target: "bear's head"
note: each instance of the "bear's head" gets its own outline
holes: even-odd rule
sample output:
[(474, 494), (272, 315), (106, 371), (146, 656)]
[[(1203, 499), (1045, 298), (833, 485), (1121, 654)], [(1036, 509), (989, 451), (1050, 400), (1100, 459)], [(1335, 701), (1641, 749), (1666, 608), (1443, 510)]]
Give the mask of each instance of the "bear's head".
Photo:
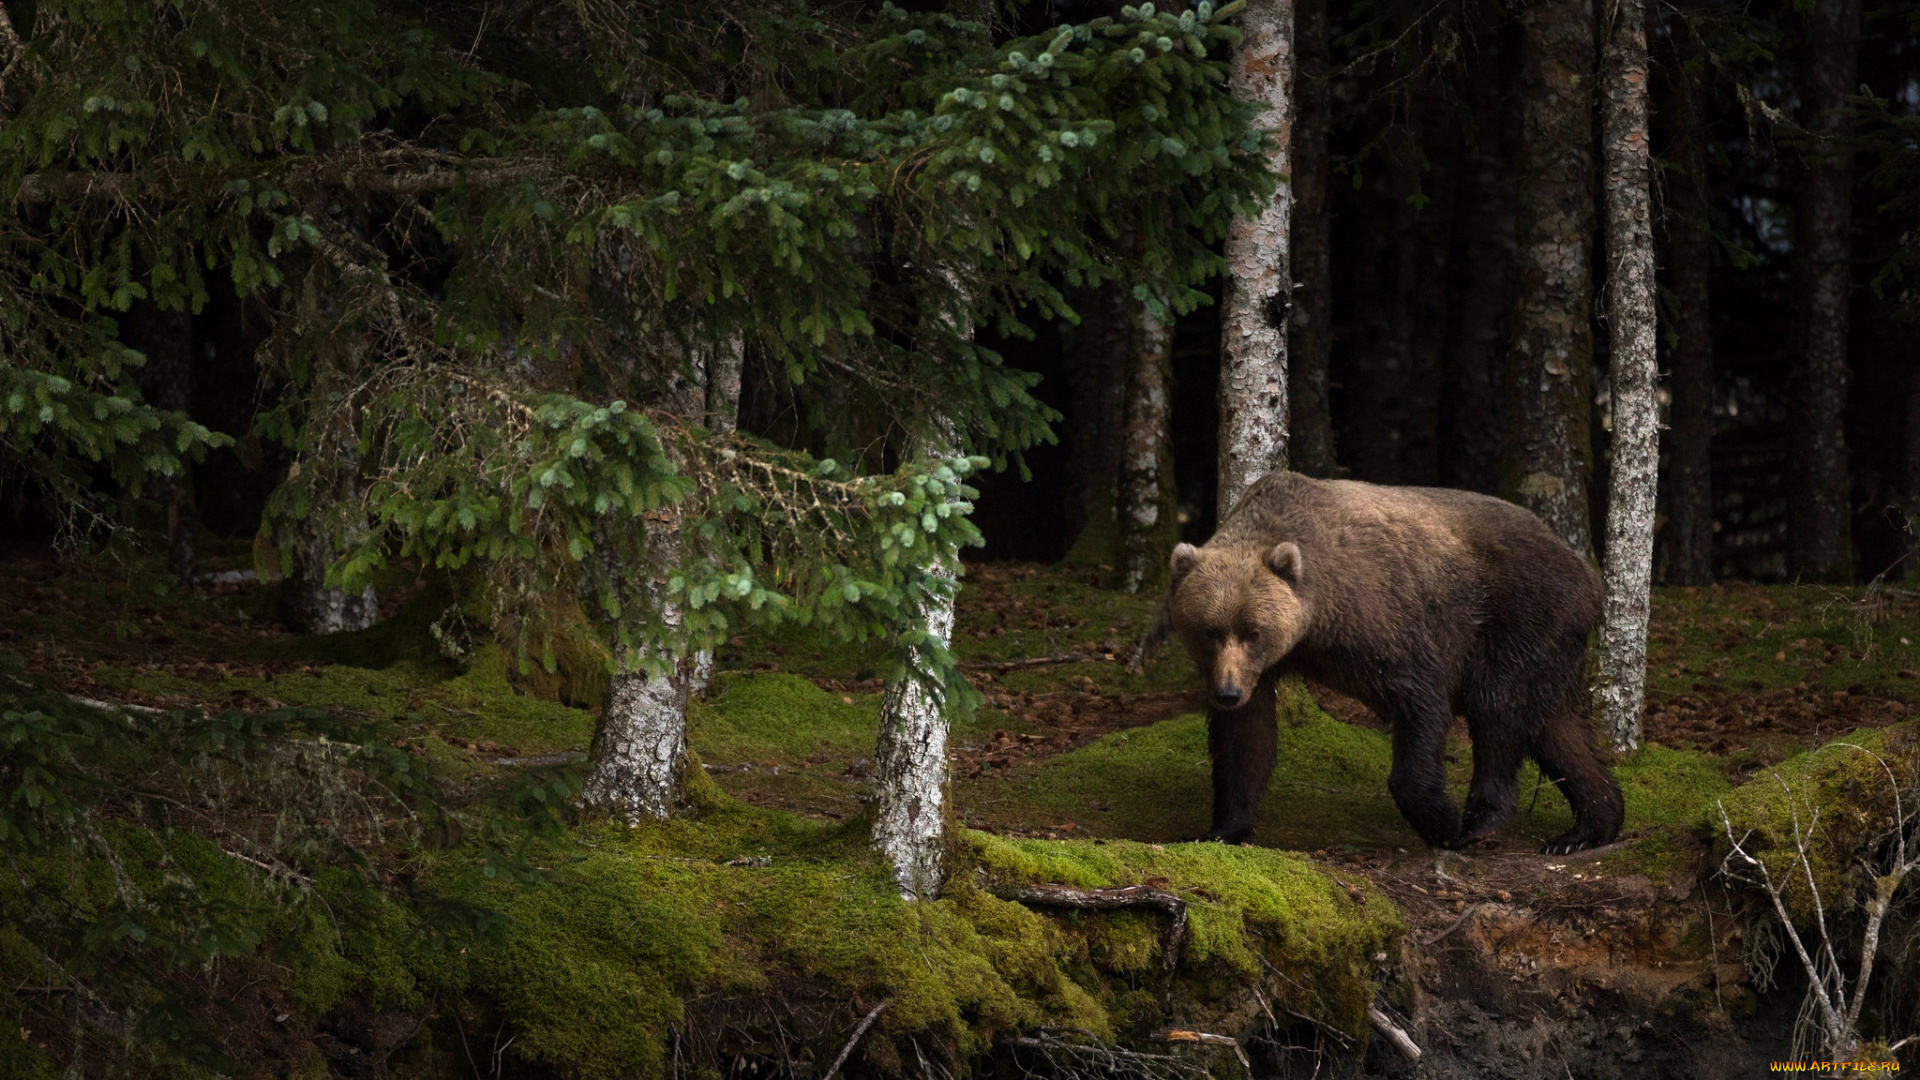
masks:
[(1181, 542), (1172, 553), (1169, 610), (1172, 625), (1207, 682), (1209, 700), (1218, 709), (1232, 710), (1248, 703), (1263, 672), (1286, 656), (1305, 634), (1310, 613), (1299, 589), (1303, 567), (1301, 549), (1290, 540), (1262, 549), (1203, 549)]

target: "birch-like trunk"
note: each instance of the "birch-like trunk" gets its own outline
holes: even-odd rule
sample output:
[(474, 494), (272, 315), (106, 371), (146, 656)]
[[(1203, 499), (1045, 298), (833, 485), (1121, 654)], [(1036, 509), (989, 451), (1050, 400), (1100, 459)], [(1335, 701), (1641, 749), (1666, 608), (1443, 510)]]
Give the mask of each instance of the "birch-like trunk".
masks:
[[(697, 656), (680, 658), (659, 671), (650, 671), (649, 657), (635, 650), (616, 656), (617, 671), (610, 677), (584, 792), (584, 801), (629, 824), (672, 816), (682, 806), (682, 781), (687, 765), (686, 707), (690, 696), (704, 681), (712, 661)], [(668, 591), (668, 580), (687, 555), (678, 507), (668, 506), (647, 513), (640, 525), (647, 537), (644, 564), (636, 568), (610, 563), (607, 568), (616, 589), (630, 604), (640, 604), (657, 615), (671, 636), (682, 626), (683, 613)], [(706, 413), (708, 396), (707, 357), (697, 356), (669, 387), (663, 405), (676, 416), (692, 421)]]
[(1174, 538), (1170, 454), (1171, 387), (1170, 380), (1171, 328), (1141, 305), (1133, 327), (1128, 386), (1124, 460), (1121, 478), (1121, 519), (1123, 538), (1121, 585), (1126, 592), (1135, 593), (1159, 581)]
[(1520, 9), (1524, 40), (1521, 82), (1521, 193), (1517, 256), (1517, 295), (1505, 368), (1501, 494), (1538, 514), (1553, 531), (1582, 555), (1592, 555), (1588, 499), (1592, 452), (1590, 427), (1592, 346), (1593, 108), (1596, 27), (1591, 0), (1539, 0)]
[[(884, 698), (874, 761), (874, 822), (871, 836), (876, 847), (891, 860), (902, 896), (910, 900), (937, 898), (944, 881), (946, 803), (949, 769), (946, 751), (949, 723), (939, 694), (919, 673), (921, 658), (916, 651), (908, 676), (889, 684)], [(927, 633), (943, 646), (951, 642), (956, 584), (929, 599), (920, 612)], [(958, 439), (949, 427), (923, 443), (920, 453), (931, 458), (950, 458), (956, 451)], [(957, 568), (945, 565), (932, 568), (934, 575), (953, 583)]]
[[(1288, 465), (1288, 406), (1287, 327), (1291, 293), (1288, 240), (1292, 198), (1290, 183), (1283, 179), (1270, 203), (1254, 218), (1233, 221), (1224, 246), (1229, 271), (1223, 314), (1222, 366), (1219, 393), (1220, 432), (1217, 509), (1223, 521), (1249, 486), (1265, 473)], [(1275, 143), (1267, 165), (1282, 177), (1291, 175), (1292, 0), (1252, 0), (1241, 17), (1242, 40), (1234, 55), (1229, 83), (1235, 96), (1261, 105), (1254, 126), (1273, 130)]]
[(1289, 466), (1305, 474), (1322, 478), (1334, 475), (1337, 465), (1329, 383), (1333, 324), (1331, 276), (1331, 190), (1328, 140), (1331, 126), (1330, 75), (1331, 65), (1325, 0), (1298, 0), (1295, 11), (1296, 72), (1293, 95), (1297, 111), (1294, 129), (1290, 255), (1295, 285), (1289, 331)]
[(1676, 62), (1669, 76), (1673, 106), (1673, 167), (1669, 173), (1670, 213), (1670, 272), (1675, 310), (1671, 374), (1672, 403), (1669, 432), (1669, 510), (1666, 581), (1680, 585), (1704, 585), (1713, 581), (1713, 513), (1711, 475), (1713, 364), (1709, 284), (1711, 269), (1710, 201), (1706, 168), (1708, 135), (1702, 89), (1687, 65), (1702, 55), (1683, 18), (1674, 20)]
[(1612, 449), (1604, 574), (1605, 593), (1596, 706), (1619, 752), (1640, 745), (1658, 469), (1658, 443), (1655, 278), (1651, 207), (1648, 108), (1648, 60), (1645, 0), (1614, 0), (1606, 38), (1602, 132), (1606, 173), (1606, 235), (1608, 275)]
[[(630, 824), (672, 816), (681, 806), (681, 781), (687, 765), (686, 707), (692, 687), (693, 661), (683, 658), (664, 673), (648, 673), (646, 655), (628, 651), (617, 657), (619, 670), (612, 675), (596, 736), (592, 765), (584, 788), (585, 801)], [(686, 554), (676, 507), (651, 512), (644, 523), (648, 548), (641, 579), (631, 584), (672, 632), (681, 626), (682, 613), (667, 593), (667, 579)]]
[(1803, 124), (1809, 134), (1796, 223), (1802, 305), (1802, 343), (1797, 388), (1789, 530), (1789, 571), (1805, 580), (1839, 581), (1851, 577), (1850, 494), (1844, 419), (1850, 371), (1848, 364), (1852, 185), (1851, 129), (1845, 98), (1855, 87), (1861, 10), (1859, 0), (1817, 0), (1806, 17), (1805, 55), (1799, 86), (1803, 104)]

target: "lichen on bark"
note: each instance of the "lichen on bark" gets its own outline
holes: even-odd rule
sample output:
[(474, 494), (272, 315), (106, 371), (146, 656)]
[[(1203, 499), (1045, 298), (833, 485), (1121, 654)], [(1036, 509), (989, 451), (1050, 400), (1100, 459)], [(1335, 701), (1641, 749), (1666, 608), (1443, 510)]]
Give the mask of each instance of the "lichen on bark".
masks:
[(1287, 431), (1288, 413), (1287, 326), (1291, 293), (1289, 234), (1292, 194), (1289, 181), (1292, 121), (1291, 85), (1293, 80), (1292, 7), (1290, 0), (1253, 0), (1241, 16), (1242, 39), (1232, 62), (1230, 85), (1235, 96), (1261, 104), (1254, 126), (1274, 133), (1268, 166), (1283, 178), (1271, 201), (1253, 218), (1236, 218), (1229, 229), (1225, 249), (1229, 275), (1223, 312), (1217, 514), (1223, 519), (1248, 487), (1261, 476), (1288, 463)]
[(1170, 433), (1171, 409), (1170, 363), (1172, 334), (1170, 325), (1141, 304), (1133, 325), (1124, 455), (1121, 478), (1123, 547), (1120, 587), (1130, 593), (1158, 583), (1164, 573), (1164, 563), (1178, 529), (1173, 517)]
[(1616, 0), (1607, 31), (1604, 78), (1603, 138), (1606, 173), (1606, 233), (1608, 280), (1609, 371), (1612, 435), (1604, 577), (1605, 591), (1596, 704), (1617, 750), (1624, 752), (1639, 746), (1644, 697), (1658, 461), (1657, 361), (1655, 343), (1655, 266), (1652, 231), (1648, 110), (1648, 62), (1644, 0)]
[(1517, 294), (1503, 380), (1505, 439), (1503, 446), (1501, 493), (1538, 514), (1556, 534), (1582, 554), (1592, 556), (1587, 493), (1591, 474), (1591, 237), (1594, 213), (1592, 100), (1595, 60), (1595, 26), (1591, 0), (1545, 0), (1522, 9), (1520, 17), (1525, 39), (1521, 80), (1522, 155), (1517, 258)]

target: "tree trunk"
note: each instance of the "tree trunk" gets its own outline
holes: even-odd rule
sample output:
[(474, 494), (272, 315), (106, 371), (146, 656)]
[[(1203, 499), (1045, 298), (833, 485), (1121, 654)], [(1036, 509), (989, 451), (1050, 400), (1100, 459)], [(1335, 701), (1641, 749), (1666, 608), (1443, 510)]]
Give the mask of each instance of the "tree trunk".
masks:
[(1135, 593), (1164, 581), (1166, 559), (1179, 533), (1175, 515), (1171, 450), (1171, 391), (1170, 380), (1171, 328), (1142, 305), (1137, 308), (1133, 330), (1126, 408), (1125, 452), (1121, 482), (1121, 521), (1124, 537), (1121, 585), (1126, 592)]
[(1860, 26), (1860, 0), (1819, 0), (1807, 17), (1806, 50), (1800, 81), (1804, 125), (1812, 140), (1805, 152), (1796, 228), (1803, 312), (1797, 400), (1802, 416), (1792, 427), (1795, 444), (1789, 535), (1789, 570), (1803, 580), (1843, 581), (1851, 578), (1850, 493), (1844, 426), (1849, 370), (1848, 364), (1852, 187), (1850, 134), (1845, 97), (1854, 88)]
[(1482, 47), (1470, 56), (1461, 80), (1472, 130), (1461, 147), (1460, 183), (1453, 241), (1455, 272), (1442, 377), (1439, 430), (1441, 484), (1489, 493), (1499, 490), (1502, 431), (1500, 378), (1514, 302), (1516, 192), (1508, 155), (1517, 109), (1517, 95), (1506, 92), (1498, 25), (1482, 26)]
[[(704, 379), (706, 425), (715, 437), (734, 434), (738, 427), (744, 363), (744, 340), (739, 337), (733, 337), (719, 343), (706, 361), (703, 371), (696, 373)], [(710, 650), (699, 650), (693, 655), (688, 687), (689, 697), (703, 697), (709, 684), (713, 669), (713, 656)]]
[[(1407, 285), (1407, 400), (1401, 452), (1400, 483), (1432, 487), (1439, 482), (1441, 387), (1444, 379), (1445, 349), (1451, 317), (1447, 286), (1451, 276), (1450, 230), (1457, 200), (1458, 178), (1463, 156), (1440, 109), (1422, 106), (1415, 114), (1416, 132), (1425, 146), (1421, 156), (1430, 163), (1422, 183), (1424, 203), (1415, 210), (1412, 237), (1412, 276)], [(1437, 86), (1431, 96), (1438, 98)]]
[(1907, 534), (1907, 552), (1903, 575), (1908, 582), (1920, 581), (1920, 356), (1910, 359), (1906, 401), (1903, 464), (1903, 482), (1900, 503)]
[[(946, 752), (949, 724), (939, 694), (918, 672), (921, 659), (916, 650), (913, 673), (889, 685), (884, 697), (874, 761), (874, 845), (891, 860), (902, 896), (909, 900), (937, 898), (944, 882), (945, 808), (949, 771)], [(956, 583), (949, 590), (927, 602), (920, 612), (927, 634), (944, 647), (951, 641)], [(948, 458), (956, 452), (958, 438), (950, 428), (927, 440), (920, 450), (927, 457)], [(933, 574), (952, 583), (956, 567), (933, 567)]]
[(1118, 516), (1118, 494), (1123, 453), (1128, 382), (1130, 303), (1120, 286), (1108, 285), (1076, 295), (1075, 306), (1082, 319), (1073, 329), (1070, 346), (1072, 407), (1068, 468), (1074, 490), (1069, 526), (1074, 538), (1067, 557), (1070, 564), (1115, 567), (1121, 560), (1121, 532)]
[(376, 593), (371, 583), (352, 593), (326, 582), (327, 572), (340, 551), (342, 536), (364, 528), (364, 522), (352, 519), (362, 501), (359, 454), (351, 433), (341, 439), (333, 465), (335, 472), (329, 481), (336, 487), (331, 501), (342, 517), (331, 520), (318, 512), (329, 500), (316, 500), (316, 509), (298, 523), (292, 546), (293, 566), (290, 581), (294, 625), (303, 633), (322, 634), (361, 630), (372, 626), (378, 617)]
[[(1219, 517), (1224, 521), (1248, 486), (1264, 474), (1287, 465), (1288, 380), (1286, 328), (1291, 297), (1288, 243), (1292, 192), (1284, 179), (1271, 202), (1253, 219), (1235, 219), (1224, 246), (1229, 271), (1223, 315), (1218, 498)], [(1292, 0), (1252, 0), (1241, 19), (1242, 40), (1231, 65), (1230, 87), (1234, 95), (1262, 106), (1254, 126), (1275, 130), (1275, 144), (1267, 164), (1282, 177), (1290, 175), (1292, 52)]]
[(1296, 6), (1295, 39), (1297, 62), (1294, 91), (1297, 112), (1294, 130), (1291, 236), (1291, 258), (1294, 269), (1293, 309), (1289, 325), (1290, 466), (1305, 474), (1323, 478), (1333, 476), (1337, 468), (1329, 384), (1333, 324), (1331, 266), (1331, 190), (1328, 140), (1331, 126), (1330, 69), (1326, 0), (1300, 0)]
[(1688, 64), (1700, 54), (1684, 19), (1675, 19), (1676, 62), (1671, 72), (1674, 141), (1668, 187), (1670, 195), (1670, 273), (1676, 309), (1671, 363), (1670, 464), (1667, 581), (1680, 585), (1703, 585), (1713, 581), (1713, 511), (1710, 464), (1713, 397), (1713, 358), (1709, 287), (1711, 268), (1710, 197), (1707, 182), (1707, 145), (1706, 104)]
[[(1361, 314), (1351, 332), (1353, 342), (1349, 372), (1345, 459), (1356, 479), (1382, 484), (1404, 484), (1405, 449), (1412, 408), (1411, 357), (1413, 277), (1417, 267), (1415, 234), (1418, 216), (1409, 200), (1414, 190), (1408, 165), (1402, 160), (1414, 153), (1401, 126), (1389, 136), (1401, 142), (1397, 154), (1371, 167), (1366, 182), (1357, 258), (1356, 309)], [(1390, 123), (1384, 106), (1374, 111), (1382, 123)]]
[(1613, 420), (1605, 567), (1605, 595), (1596, 704), (1618, 751), (1639, 746), (1645, 685), (1646, 652), (1658, 470), (1658, 434), (1655, 281), (1651, 207), (1648, 109), (1648, 61), (1645, 0), (1616, 0), (1607, 30), (1603, 95), (1603, 141), (1606, 171), (1606, 241), (1608, 261), (1609, 374)]
[[(606, 700), (595, 736), (592, 763), (584, 788), (585, 801), (630, 824), (672, 816), (682, 805), (682, 780), (687, 764), (686, 707), (697, 681), (705, 682), (698, 656), (655, 665), (643, 652), (626, 651), (616, 657), (617, 669), (609, 680)], [(646, 558), (637, 577), (628, 568), (610, 563), (607, 569), (624, 601), (655, 613), (670, 632), (679, 630), (684, 615), (667, 587), (673, 571), (687, 556), (679, 509), (670, 505), (647, 513), (640, 524), (646, 535)], [(711, 387), (704, 357), (697, 357), (673, 378), (662, 405), (672, 414), (690, 422), (706, 413)], [(632, 528), (632, 522), (607, 522), (605, 528)]]
[[(191, 317), (186, 311), (164, 311), (149, 303), (139, 303), (127, 314), (129, 342), (147, 357), (138, 379), (143, 394), (155, 407), (185, 414), (192, 401), (193, 349)], [(165, 510), (169, 569), (182, 589), (193, 589), (195, 554), (193, 538), (194, 512), (190, 466), (183, 462), (181, 474), (160, 479), (154, 491)]]
[(1520, 10), (1525, 42), (1522, 70), (1521, 197), (1518, 228), (1518, 292), (1504, 374), (1502, 494), (1533, 511), (1578, 552), (1591, 558), (1588, 493), (1591, 471), (1591, 232), (1593, 223), (1592, 156), (1592, 92), (1595, 58), (1595, 25), (1591, 0), (1542, 0)]
[[(693, 665), (690, 659), (680, 660), (663, 673), (648, 673), (646, 655), (628, 651), (617, 657), (619, 668), (609, 679), (606, 701), (596, 733), (592, 766), (585, 785), (585, 800), (629, 824), (672, 816), (681, 806), (682, 779), (687, 763), (686, 708), (691, 689)], [(649, 548), (642, 581), (631, 582), (670, 630), (680, 627), (682, 614), (667, 592), (668, 577), (685, 555), (678, 510), (670, 507), (650, 513), (644, 523)]]

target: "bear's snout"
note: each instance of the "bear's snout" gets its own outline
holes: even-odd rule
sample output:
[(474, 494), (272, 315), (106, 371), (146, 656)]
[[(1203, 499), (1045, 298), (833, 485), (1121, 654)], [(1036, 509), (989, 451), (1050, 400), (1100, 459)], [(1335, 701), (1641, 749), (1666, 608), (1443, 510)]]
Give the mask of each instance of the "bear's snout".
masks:
[(1234, 709), (1241, 705), (1247, 698), (1247, 693), (1242, 687), (1229, 683), (1215, 684), (1212, 690), (1213, 703), (1222, 709)]

